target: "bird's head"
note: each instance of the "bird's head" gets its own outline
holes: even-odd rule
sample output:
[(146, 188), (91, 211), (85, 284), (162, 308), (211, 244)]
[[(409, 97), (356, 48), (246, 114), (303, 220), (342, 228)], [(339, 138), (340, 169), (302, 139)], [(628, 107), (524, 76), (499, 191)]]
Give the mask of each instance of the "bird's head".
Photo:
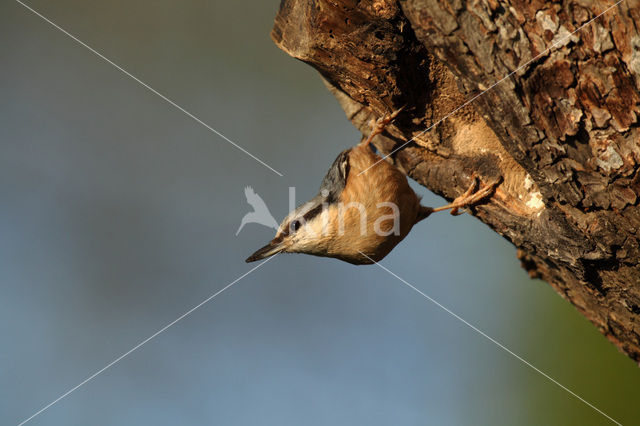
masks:
[(325, 197), (319, 195), (289, 213), (282, 222), (273, 240), (247, 258), (245, 262), (253, 262), (267, 258), (281, 252), (294, 253), (301, 253), (317, 255), (325, 255), (328, 241), (332, 236), (328, 226), (331, 222), (331, 216), (336, 214), (334, 206), (326, 201)]

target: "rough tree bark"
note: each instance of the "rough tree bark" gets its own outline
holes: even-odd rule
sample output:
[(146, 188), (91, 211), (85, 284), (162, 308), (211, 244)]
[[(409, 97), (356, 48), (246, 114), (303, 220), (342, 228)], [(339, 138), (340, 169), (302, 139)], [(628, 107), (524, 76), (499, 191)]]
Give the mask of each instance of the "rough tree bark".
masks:
[(412, 142), (392, 154), (389, 160), (424, 186), (450, 200), (465, 190), (473, 171), (488, 179), (502, 175), (503, 182), (490, 202), (474, 209), (474, 215), (517, 246), (519, 259), (532, 276), (546, 280), (599, 328), (606, 337), (633, 359), (640, 362), (640, 208), (640, 127), (638, 121), (640, 97), (640, 1), (626, 0), (572, 35), (576, 30), (614, 4), (611, 0), (524, 1), (520, 0), (283, 0), (271, 36), (280, 48), (317, 69), (356, 127), (367, 133), (369, 119), (406, 106), (388, 133), (375, 139), (377, 149), (386, 154), (413, 138)]

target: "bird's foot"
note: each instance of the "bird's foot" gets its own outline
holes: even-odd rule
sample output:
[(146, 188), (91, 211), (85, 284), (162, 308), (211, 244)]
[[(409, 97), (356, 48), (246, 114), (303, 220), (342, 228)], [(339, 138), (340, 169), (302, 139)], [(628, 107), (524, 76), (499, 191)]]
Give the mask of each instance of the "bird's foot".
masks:
[(502, 179), (496, 179), (488, 183), (482, 183), (478, 190), (478, 183), (479, 179), (476, 173), (471, 176), (472, 182), (471, 184), (465, 193), (458, 197), (451, 203), (447, 205), (433, 209), (433, 212), (436, 212), (450, 209), (452, 215), (460, 215), (460, 209), (470, 207), (478, 203), (493, 194)]
[(389, 115), (387, 114), (379, 118), (375, 121), (371, 120), (371, 131), (366, 140), (361, 143), (366, 146), (370, 144), (374, 137), (384, 132), (386, 126), (392, 122), (404, 108), (403, 106)]

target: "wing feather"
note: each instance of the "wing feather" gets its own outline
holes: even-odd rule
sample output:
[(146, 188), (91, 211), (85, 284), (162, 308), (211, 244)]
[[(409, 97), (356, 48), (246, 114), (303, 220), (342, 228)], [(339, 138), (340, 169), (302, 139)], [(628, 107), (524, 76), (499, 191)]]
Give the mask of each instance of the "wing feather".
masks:
[(352, 149), (350, 148), (341, 152), (336, 159), (325, 176), (321, 184), (320, 193), (324, 195), (326, 192), (326, 201), (330, 203), (338, 201), (340, 194), (345, 187), (349, 172), (349, 153)]

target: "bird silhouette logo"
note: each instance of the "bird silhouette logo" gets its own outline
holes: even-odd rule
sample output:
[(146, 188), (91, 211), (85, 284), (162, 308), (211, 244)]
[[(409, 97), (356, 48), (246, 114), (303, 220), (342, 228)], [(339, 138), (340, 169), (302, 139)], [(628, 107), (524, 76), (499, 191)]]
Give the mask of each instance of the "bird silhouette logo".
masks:
[(243, 217), (240, 225), (236, 233), (236, 237), (247, 223), (256, 223), (278, 230), (279, 225), (270, 212), (266, 204), (260, 196), (254, 191), (252, 187), (246, 186), (244, 192), (248, 203), (253, 209), (253, 211), (248, 213)]

